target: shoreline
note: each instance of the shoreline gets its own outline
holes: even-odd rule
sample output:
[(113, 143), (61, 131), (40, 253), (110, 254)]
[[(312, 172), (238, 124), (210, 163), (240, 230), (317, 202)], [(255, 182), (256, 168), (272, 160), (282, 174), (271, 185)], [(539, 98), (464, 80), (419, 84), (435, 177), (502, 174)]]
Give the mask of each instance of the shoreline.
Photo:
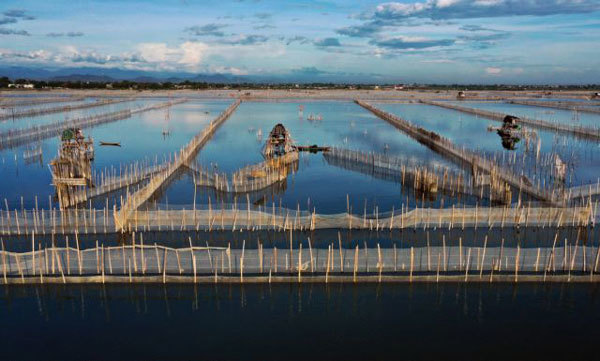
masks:
[[(168, 97), (172, 96), (205, 99), (224, 99), (241, 98), (245, 100), (267, 100), (272, 101), (280, 99), (346, 100), (350, 101), (359, 98), (366, 100), (413, 100), (424, 99), (457, 100), (458, 90), (390, 90), (386, 89), (378, 90), (323, 89), (249, 89), (219, 89), (197, 90), (184, 89), (172, 90), (106, 90), (90, 89), (86, 90), (66, 89), (18, 90), (0, 90), (0, 97), (24, 97), (52, 95), (115, 97), (133, 96), (140, 97)], [(466, 96), (463, 100), (499, 100), (515, 98), (570, 98), (589, 99), (593, 91), (570, 90), (562, 91), (555, 91), (548, 89), (533, 91), (529, 90), (517, 91), (496, 90), (466, 91)]]

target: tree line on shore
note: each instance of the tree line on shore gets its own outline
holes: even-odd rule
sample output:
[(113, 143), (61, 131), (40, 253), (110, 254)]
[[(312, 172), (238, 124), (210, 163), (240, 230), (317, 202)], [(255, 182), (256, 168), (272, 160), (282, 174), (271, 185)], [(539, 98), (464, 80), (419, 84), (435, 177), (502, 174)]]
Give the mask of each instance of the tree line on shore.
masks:
[(437, 90), (441, 91), (448, 90), (508, 90), (512, 91), (525, 90), (590, 90), (600, 88), (598, 84), (574, 85), (522, 85), (500, 84), (404, 84), (400, 87), (395, 84), (362, 84), (340, 83), (324, 83), (320, 82), (310, 83), (254, 83), (246, 82), (240, 83), (196, 82), (187, 80), (179, 82), (166, 81), (162, 82), (157, 81), (151, 82), (124, 80), (107, 82), (103, 81), (71, 81), (18, 79), (12, 80), (7, 77), (0, 77), (0, 88), (19, 87), (14, 85), (32, 84), (34, 89), (64, 88), (71, 89), (77, 89), (160, 90), (190, 89), (194, 90), (217, 89), (235, 89), (239, 90), (250, 89), (277, 89), (281, 90), (298, 89), (345, 89), (368, 90), (387, 90), (391, 89), (402, 90)]

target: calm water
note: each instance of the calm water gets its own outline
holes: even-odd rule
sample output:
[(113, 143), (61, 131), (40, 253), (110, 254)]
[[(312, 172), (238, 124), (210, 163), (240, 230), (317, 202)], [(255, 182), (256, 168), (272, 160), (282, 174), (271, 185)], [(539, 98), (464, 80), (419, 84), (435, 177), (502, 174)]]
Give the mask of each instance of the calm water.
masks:
[[(7, 119), (0, 121), (0, 132), (12, 129), (18, 129), (42, 125), (54, 122), (70, 119), (75, 119), (88, 116), (119, 111), (129, 109), (133, 109), (158, 102), (155, 100), (135, 100), (106, 105), (97, 106), (89, 108), (77, 109), (65, 112), (43, 114), (34, 116), (11, 119)], [(44, 109), (51, 108), (60, 107), (68, 105), (77, 105), (69, 103), (57, 103), (51, 104), (36, 105), (31, 107)], [(89, 102), (95, 103), (99, 99), (92, 99)], [(81, 102), (76, 103), (80, 104)]]
[(596, 128), (600, 126), (600, 114), (581, 112), (576, 112), (548, 107), (548, 108), (543, 107), (504, 103), (502, 102), (461, 101), (454, 103), (469, 107), (477, 108), (514, 115), (524, 117), (539, 119), (551, 122), (557, 122), (566, 124), (588, 126)]
[[(377, 104), (380, 108), (442, 135), (450, 139), (456, 144), (467, 148), (480, 150), (488, 154), (495, 154), (499, 157), (507, 156), (515, 151), (506, 151), (502, 146), (501, 138), (494, 132), (487, 131), (489, 126), (498, 127), (500, 123), (484, 118), (444, 108), (422, 104), (389, 104)], [(593, 183), (597, 182), (600, 171), (600, 145), (595, 142), (591, 142), (547, 131), (535, 129), (536, 136), (528, 140), (523, 138), (517, 145), (516, 152), (521, 155), (526, 152), (529, 157), (529, 167), (534, 167), (535, 155), (537, 149), (538, 139), (540, 144), (540, 155), (558, 154), (562, 160), (566, 162), (571, 176), (567, 183), (575, 185)], [(504, 104), (488, 102), (459, 102), (469, 107), (473, 103), (487, 104), (479, 107), (489, 107), (504, 106)], [(538, 107), (528, 107), (532, 108), (543, 109)]]
[[(170, 109), (170, 122), (166, 122), (166, 109), (156, 110), (136, 114), (127, 119), (84, 129), (84, 134), (93, 136), (95, 143), (95, 157), (92, 166), (96, 173), (104, 172), (112, 167), (118, 171), (120, 166), (138, 161), (161, 162), (170, 154), (177, 151), (231, 103), (227, 101), (198, 101), (176, 105)], [(23, 196), (25, 207), (34, 207), (36, 194), (40, 207), (48, 207), (48, 196), (54, 194), (54, 189), (51, 185), (51, 175), (47, 165), (57, 153), (60, 138), (56, 137), (13, 149), (0, 150), (0, 198), (7, 198), (9, 204), (15, 207), (20, 206), (20, 197)], [(33, 163), (27, 162), (23, 159), (23, 150), (39, 144), (43, 149), (43, 158)], [(121, 142), (121, 147), (100, 146), (98, 141)], [(166, 100), (139, 101), (142, 106)], [(168, 128), (171, 134), (164, 138), (162, 131)], [(125, 107), (125, 102), (108, 107)], [(84, 114), (101, 114), (105, 109)], [(104, 200), (100, 200), (100, 204), (104, 205)]]
[[(577, 255), (582, 255), (580, 245), (587, 245), (587, 257), (593, 262), (600, 239), (596, 227), (563, 227), (559, 229), (547, 227), (543, 228), (530, 226), (521, 228), (503, 227), (455, 228), (449, 230), (444, 228), (416, 229), (369, 231), (327, 229), (315, 231), (278, 232), (274, 231), (222, 231), (218, 230), (181, 232), (177, 230), (166, 232), (137, 232), (136, 239), (138, 244), (142, 236), (146, 245), (158, 244), (174, 248), (188, 248), (190, 240), (194, 246), (230, 247), (235, 248), (257, 249), (259, 243), (268, 248), (289, 249), (291, 236), (293, 249), (299, 249), (301, 243), (304, 250), (309, 248), (309, 238), (312, 248), (326, 249), (332, 244), (337, 248), (340, 240), (343, 248), (351, 251), (358, 245), (361, 250), (366, 246), (376, 250), (378, 243), (382, 249), (415, 247), (419, 261), (424, 263), (423, 252), (427, 247), (428, 241), (430, 246), (441, 246), (456, 247), (462, 244), (463, 247), (484, 247), (486, 240), (488, 248), (508, 247), (537, 248), (552, 248), (555, 236), (560, 247), (564, 247), (564, 239), (572, 247), (578, 245)], [(81, 234), (77, 236), (82, 249), (95, 248), (97, 242), (105, 247), (122, 245), (124, 241), (123, 235), (119, 234), (93, 235)], [(35, 234), (35, 241), (45, 247), (65, 247), (74, 245), (75, 234), (54, 236)], [(4, 239), (5, 249), (12, 252), (31, 252), (31, 236), (12, 236)], [(125, 239), (125, 244), (131, 244), (131, 237)]]
[[(230, 174), (240, 168), (263, 161), (261, 150), (270, 130), (278, 123), (284, 124), (298, 145), (326, 145), (370, 152), (383, 153), (404, 158), (408, 164), (441, 166), (455, 169), (455, 165), (405, 135), (387, 123), (352, 102), (324, 101), (320, 102), (293, 103), (244, 102), (216, 133), (198, 155), (197, 162), (204, 167)], [(422, 200), (401, 187), (398, 183), (374, 178), (370, 175), (344, 169), (327, 163), (322, 154), (302, 153), (297, 169), (280, 188), (249, 195), (253, 205), (274, 205), (326, 213), (345, 212), (347, 195), (354, 213), (373, 212), (376, 208), (381, 213), (406, 206), (413, 207)], [(161, 162), (184, 145), (230, 104), (231, 100), (197, 100), (171, 107), (168, 123), (165, 109), (137, 114), (128, 119), (85, 129), (96, 141), (96, 155), (92, 165), (95, 173), (118, 171), (121, 166), (141, 161)], [(11, 208), (19, 208), (22, 196), (25, 208), (34, 208), (36, 195), (39, 206), (47, 208), (54, 191), (47, 165), (56, 154), (59, 142), (58, 137), (0, 152), (0, 201), (6, 198)], [(499, 136), (486, 130), (493, 122), (442, 108), (417, 104), (378, 104), (382, 108), (444, 135), (461, 145), (493, 154), (504, 153)], [(597, 144), (584, 142), (546, 132), (538, 132), (542, 154), (558, 153), (569, 165), (572, 172), (567, 184), (596, 183), (600, 169)], [(40, 124), (62, 118), (89, 115), (152, 104), (168, 99), (145, 99), (77, 111), (32, 117), (0, 123), (3, 127), (20, 127), (29, 124)], [(184, 170), (155, 201), (161, 207), (191, 207), (194, 202), (194, 188), (192, 174)], [(218, 198), (210, 189), (197, 189), (196, 205), (221, 202), (246, 204), (246, 196)], [(39, 145), (43, 151), (42, 158), (27, 162), (22, 156), (25, 150)], [(98, 141), (120, 142), (122, 147), (101, 147)], [(533, 143), (526, 145), (522, 140), (516, 152), (532, 151)], [(120, 196), (120, 192), (109, 195), (110, 208)], [(441, 198), (428, 200), (430, 206), (441, 207)], [(103, 207), (106, 199), (98, 198), (93, 202), (96, 207)], [(320, 121), (307, 121), (309, 114), (323, 117)], [(444, 207), (460, 201), (445, 199)], [(475, 204), (475, 200), (461, 199), (461, 203)], [(305, 107), (301, 117), (298, 108), (302, 103)], [(170, 130), (170, 136), (162, 136), (163, 130)]]
[(98, 100), (96, 98), (84, 98), (84, 99), (65, 102), (63, 101), (59, 102), (47, 103), (42, 103), (26, 105), (22, 105), (16, 104), (17, 105), (8, 104), (4, 104), (0, 103), (0, 114), (11, 114), (14, 112), (19, 112), (27, 110), (36, 109), (46, 109), (58, 107), (70, 106), (74, 106), (81, 105), (87, 103), (92, 103)]
[(600, 101), (599, 101), (595, 99), (588, 100), (590, 99), (574, 98), (532, 98), (530, 99), (525, 99), (523, 100), (538, 101), (548, 101), (555, 102), (553, 101), (574, 102), (578, 102), (582, 103), (581, 106), (600, 106)]
[[(203, 167), (230, 173), (240, 168), (263, 161), (262, 150), (265, 140), (272, 128), (278, 123), (282, 123), (290, 132), (297, 145), (326, 145), (404, 157), (407, 163), (418, 165), (425, 164), (448, 167), (455, 167), (443, 158), (352, 102), (310, 102), (305, 104), (303, 118), (299, 118), (298, 103), (284, 103), (244, 102), (217, 132), (199, 154), (197, 160)], [(268, 198), (252, 196), (250, 200), (255, 204), (274, 204), (294, 209), (298, 206), (304, 210), (313, 208), (322, 213), (346, 212), (346, 196), (349, 195), (351, 205), (356, 213), (362, 213), (366, 201), (370, 213), (376, 204), (382, 212), (401, 208), (403, 204), (413, 206), (416, 201), (401, 195), (400, 184), (376, 179), (370, 176), (329, 165), (321, 154), (302, 153), (296, 173), (289, 176), (283, 192), (269, 194)], [(171, 205), (192, 205), (194, 188), (190, 175), (171, 186), (158, 202)], [(200, 189), (196, 204), (207, 204), (211, 191)], [(306, 118), (310, 113), (322, 115), (322, 121), (310, 121)], [(245, 203), (247, 198), (243, 194), (238, 201)], [(234, 202), (233, 196), (223, 202)], [(261, 130), (262, 138), (256, 134)]]
[(0, 338), (3, 359), (18, 360), (58, 359), (63, 360), (126, 359), (195, 359), (226, 360), (235, 359), (280, 360), (334, 359), (339, 360), (409, 359), (414, 360), (463, 359), (493, 360), (516, 359), (545, 360), (592, 359), (597, 352), (597, 321), (600, 316), (600, 297), (597, 285), (555, 284), (486, 284), (480, 284), (296, 285), (195, 286), (189, 285), (149, 285), (0, 287), (0, 316), (3, 321)]

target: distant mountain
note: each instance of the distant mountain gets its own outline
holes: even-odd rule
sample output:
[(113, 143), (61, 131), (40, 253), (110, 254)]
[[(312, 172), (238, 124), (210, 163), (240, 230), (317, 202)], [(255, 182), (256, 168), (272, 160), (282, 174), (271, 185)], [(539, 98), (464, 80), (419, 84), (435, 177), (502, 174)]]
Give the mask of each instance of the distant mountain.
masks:
[(218, 83), (297, 83), (323, 82), (332, 83), (360, 83), (389, 82), (389, 80), (376, 74), (359, 74), (332, 72), (328, 72), (312, 67), (308, 67), (292, 70), (287, 73), (240, 76), (228, 73), (199, 73), (148, 71), (113, 68), (85, 67), (61, 68), (46, 68), (10, 66), (0, 66), (0, 76), (6, 76), (13, 80), (19, 79), (67, 81), (113, 82), (125, 80), (150, 83), (163, 82), (179, 83), (187, 80), (195, 82)]
[(12, 66), (10, 67), (0, 67), (0, 76), (6, 76), (12, 79), (17, 79), (22, 78), (36, 80), (71, 81), (110, 82), (125, 80), (153, 83), (154, 82), (181, 82), (186, 80), (198, 82), (223, 83), (234, 83), (247, 81), (246, 77), (242, 77), (231, 74), (203, 74), (180, 72), (157, 72), (111, 68), (99, 68), (89, 67), (69, 68), (49, 69), (20, 67)]
[(72, 75), (56, 76), (46, 80), (57, 81), (63, 81), (70, 82), (79, 81), (86, 82), (84, 81), (93, 82), (114, 82), (115, 80), (114, 78), (107, 76), (100, 75), (82, 74), (70, 74)]
[(229, 74), (200, 74), (189, 80), (195, 82), (218, 83), (234, 83), (246, 81), (248, 80), (243, 77), (236, 76)]

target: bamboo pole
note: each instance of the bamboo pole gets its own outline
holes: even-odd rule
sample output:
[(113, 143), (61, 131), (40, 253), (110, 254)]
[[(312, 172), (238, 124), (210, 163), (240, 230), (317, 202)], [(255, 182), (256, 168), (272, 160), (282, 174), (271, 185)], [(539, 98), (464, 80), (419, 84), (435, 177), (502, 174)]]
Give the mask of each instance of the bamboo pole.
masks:
[(311, 240), (309, 236), (308, 238), (309, 251), (310, 261), (311, 273), (314, 273), (313, 257), (313, 253), (312, 249)]
[(414, 258), (414, 248), (415, 247), (411, 246), (410, 251), (411, 251), (410, 256), (410, 269), (409, 282), (413, 283), (412, 282), (413, 276)]
[(301, 241), (299, 245), (298, 260), (298, 283), (301, 283), (302, 281), (301, 275), (302, 267), (302, 244)]
[(2, 251), (3, 267), (3, 273), (4, 283), (7, 284), (8, 284), (7, 279), (7, 257), (4, 243), (3, 239), (0, 238), (0, 242), (2, 247)]
[(468, 247), (467, 264), (466, 262), (465, 269), (465, 280), (463, 281), (467, 282), (468, 278), (469, 264), (470, 266), (471, 252), (472, 248), (470, 247)]
[(517, 245), (517, 253), (515, 261), (515, 283), (518, 282), (519, 261), (520, 257), (520, 246), (518, 242)]
[(340, 267), (340, 272), (343, 273), (344, 271), (344, 259), (342, 251), (341, 236), (340, 232), (338, 230), (338, 237), (339, 249)]
[(357, 280), (358, 263), (359, 255), (359, 247), (357, 244), (355, 247), (354, 263), (353, 276), (353, 280), (355, 284)]
[(240, 259), (240, 283), (243, 283), (243, 276), (244, 264), (245, 246), (245, 240), (243, 240), (242, 255)]

